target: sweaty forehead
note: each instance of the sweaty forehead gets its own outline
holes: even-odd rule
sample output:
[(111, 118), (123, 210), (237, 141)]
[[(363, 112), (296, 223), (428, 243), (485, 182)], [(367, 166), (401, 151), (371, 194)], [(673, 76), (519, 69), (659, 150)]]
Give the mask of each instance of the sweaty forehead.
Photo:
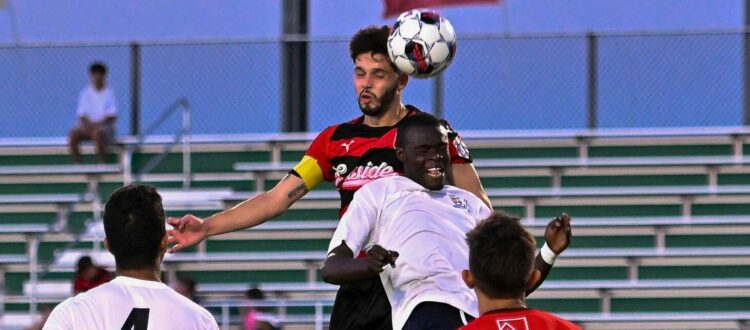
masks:
[(406, 128), (405, 132), (406, 144), (414, 146), (425, 145), (436, 145), (449, 142), (448, 141), (447, 131), (441, 126), (437, 127), (421, 126), (414, 126)]

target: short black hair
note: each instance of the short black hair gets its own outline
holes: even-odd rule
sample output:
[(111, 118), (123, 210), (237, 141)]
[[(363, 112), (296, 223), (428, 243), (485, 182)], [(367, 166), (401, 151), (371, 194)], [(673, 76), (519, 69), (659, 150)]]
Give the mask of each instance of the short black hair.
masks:
[(419, 112), (413, 115), (408, 116), (401, 120), (397, 125), (398, 129), (396, 137), (395, 146), (401, 148), (405, 147), (408, 140), (409, 132), (418, 128), (437, 128), (443, 125), (442, 121), (436, 117), (428, 113), (423, 112)]
[(197, 291), (197, 281), (192, 277), (188, 275), (184, 274), (177, 274), (176, 277), (176, 281), (183, 284), (191, 295), (195, 295)]
[(160, 247), (161, 242), (166, 233), (165, 224), (165, 214), (162, 204), (162, 200), (155, 188), (147, 185), (133, 184), (119, 189), (111, 195), (105, 206), (104, 219), (104, 228), (110, 251), (114, 256), (118, 269), (127, 269), (131, 270), (152, 268), (156, 265), (161, 252)]
[(496, 211), (488, 218), (484, 220), (473, 230), (467, 234), (467, 241), (469, 248), (469, 268), (474, 278), (477, 287), (490, 298), (513, 298), (522, 296), (526, 290), (526, 285), (533, 269), (533, 265), (535, 260), (536, 244), (534, 237), (523, 227), (518, 218), (501, 211)]
[(89, 67), (89, 72), (92, 73), (99, 73), (104, 75), (107, 73), (107, 69), (106, 65), (102, 62), (97, 61), (92, 63)]
[(87, 269), (94, 266), (93, 260), (92, 260), (90, 256), (81, 256), (77, 262), (76, 267), (76, 275), (80, 275)]
[(384, 55), (396, 72), (400, 72), (393, 62), (391, 62), (388, 53), (387, 43), (390, 32), (390, 27), (384, 25), (382, 26), (371, 26), (361, 29), (354, 35), (350, 41), (349, 48), (351, 58), (353, 62), (356, 62), (357, 57), (362, 54), (371, 53), (373, 54), (371, 55), (380, 54)]

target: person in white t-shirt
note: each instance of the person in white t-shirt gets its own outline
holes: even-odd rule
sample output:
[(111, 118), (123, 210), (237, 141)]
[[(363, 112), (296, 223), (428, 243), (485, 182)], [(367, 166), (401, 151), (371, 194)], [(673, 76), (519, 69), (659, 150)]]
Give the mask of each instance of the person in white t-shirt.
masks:
[[(404, 165), (404, 175), (381, 178), (366, 185), (356, 192), (353, 200), (340, 222), (329, 245), (329, 253), (322, 270), (323, 281), (334, 284), (349, 283), (379, 274), (391, 304), (393, 329), (457, 329), (478, 315), (477, 298), (474, 292), (463, 283), (461, 272), (468, 267), (468, 246), (465, 240), (467, 233), (475, 228), (477, 224), (491, 214), (491, 210), (475, 195), (465, 190), (445, 184), (450, 163), (446, 130), (434, 116), (423, 113), (403, 119), (395, 142), (397, 156)], [(555, 219), (547, 227), (545, 248), (554, 251), (553, 256), (560, 253), (569, 245), (570, 237), (566, 236), (565, 223)], [(355, 259), (354, 251), (367, 250), (367, 258)], [(546, 276), (552, 263), (548, 260), (549, 266), (541, 276)]]
[(142, 185), (130, 185), (119, 189), (111, 195), (106, 205), (104, 214), (105, 246), (115, 257), (117, 276), (114, 280), (64, 301), (53, 310), (44, 326), (44, 330), (69, 329), (132, 329), (136, 330), (157, 329), (218, 329), (216, 321), (210, 312), (176, 292), (160, 281), (160, 266), (168, 244), (165, 226), (165, 215), (160, 196), (153, 187)]
[(86, 87), (80, 92), (77, 109), (78, 125), (69, 132), (69, 144), (71, 156), (76, 163), (82, 163), (79, 145), (82, 141), (93, 140), (96, 146), (98, 161), (102, 163), (106, 161), (106, 154), (108, 145), (114, 142), (115, 134), (115, 122), (117, 118), (117, 109), (115, 96), (113, 91), (106, 83), (107, 68), (102, 62), (95, 62), (89, 68), (89, 75), (91, 84)]

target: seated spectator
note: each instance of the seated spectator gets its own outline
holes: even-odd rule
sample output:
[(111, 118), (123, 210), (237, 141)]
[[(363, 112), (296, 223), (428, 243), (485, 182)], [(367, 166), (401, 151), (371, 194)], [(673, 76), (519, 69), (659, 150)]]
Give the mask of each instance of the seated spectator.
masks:
[[(242, 321), (243, 319), (244, 330), (274, 330), (279, 329), (279, 321), (277, 317), (269, 312), (269, 307), (258, 307), (252, 306), (248, 308), (244, 308), (242, 312), (243, 316)], [(250, 301), (257, 300), (264, 300), (265, 298), (264, 294), (259, 288), (252, 288), (247, 291), (245, 295)]]
[[(472, 231), (467, 234), (467, 242), (469, 246), (469, 270), (463, 270), (462, 275), (465, 283), (477, 293), (480, 317), (460, 329), (462, 330), (505, 329), (540, 329), (575, 330), (582, 329), (572, 323), (544, 311), (528, 308), (525, 303), (525, 293), (529, 288), (533, 288), (540, 279), (540, 272), (534, 268), (536, 245), (535, 239), (521, 225), (518, 218), (513, 218), (502, 212), (496, 212), (482, 222)], [(560, 221), (569, 224), (571, 218), (565, 213)], [(570, 227), (565, 225), (568, 237), (570, 237)], [(542, 250), (543, 257), (546, 252)]]
[(199, 304), (199, 299), (197, 296), (197, 283), (195, 279), (187, 275), (180, 274), (176, 276), (176, 281), (170, 285), (175, 291), (194, 302)]
[(97, 158), (100, 163), (104, 163), (106, 159), (106, 154), (109, 144), (113, 143), (115, 138), (115, 122), (117, 118), (117, 110), (114, 92), (106, 83), (107, 68), (102, 62), (94, 62), (89, 69), (89, 73), (91, 84), (83, 89), (80, 93), (77, 107), (78, 125), (69, 132), (69, 145), (71, 156), (75, 163), (82, 163), (79, 145), (82, 141), (93, 140), (96, 146)]
[(114, 277), (113, 274), (105, 269), (94, 264), (92, 260), (89, 256), (83, 256), (78, 260), (76, 268), (76, 274), (74, 280), (74, 294), (78, 294), (82, 292), (85, 292), (102, 284), (109, 282)]

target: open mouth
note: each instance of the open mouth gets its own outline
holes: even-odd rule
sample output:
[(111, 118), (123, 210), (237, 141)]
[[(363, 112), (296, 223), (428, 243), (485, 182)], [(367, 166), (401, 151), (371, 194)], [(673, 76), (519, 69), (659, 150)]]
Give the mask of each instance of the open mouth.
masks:
[(429, 177), (433, 177), (435, 178), (442, 177), (444, 174), (444, 168), (437, 167), (427, 168), (426, 172)]
[(360, 95), (360, 101), (363, 103), (368, 103), (374, 100), (374, 96), (370, 95), (372, 94), (366, 94), (364, 93)]

